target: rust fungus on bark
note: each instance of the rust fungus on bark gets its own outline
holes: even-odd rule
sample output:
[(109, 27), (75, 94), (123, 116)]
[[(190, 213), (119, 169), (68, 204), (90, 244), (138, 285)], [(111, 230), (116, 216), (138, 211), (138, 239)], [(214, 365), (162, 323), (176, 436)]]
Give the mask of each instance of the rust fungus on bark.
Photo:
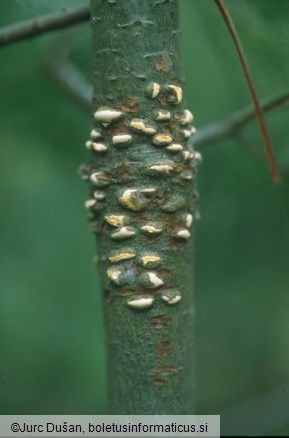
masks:
[(182, 240), (177, 240), (177, 238), (176, 238), (169, 240), (169, 245), (172, 250), (175, 251), (176, 251), (184, 247), (186, 243), (186, 241), (185, 240), (181, 241)]
[(167, 72), (170, 70), (171, 66), (171, 60), (169, 54), (165, 53), (166, 54), (161, 55), (161, 62), (157, 63), (156, 64), (156, 70), (160, 72)]
[(154, 374), (160, 374), (169, 376), (176, 375), (180, 370), (180, 369), (174, 366), (158, 366), (160, 367), (156, 367), (153, 371)]
[(158, 330), (161, 329), (169, 329), (171, 326), (171, 319), (168, 315), (162, 314), (164, 315), (158, 315), (151, 318), (149, 323), (151, 328), (154, 329)]
[(130, 288), (126, 288), (121, 290), (121, 292), (117, 295), (122, 296), (140, 295), (142, 295), (153, 296), (154, 294), (150, 291), (148, 294), (148, 290), (146, 288), (136, 287), (132, 287)]
[(157, 344), (156, 348), (157, 352), (157, 356), (160, 358), (166, 357), (170, 355), (173, 349), (172, 343), (169, 341), (164, 341)]
[(144, 237), (145, 244), (151, 245), (151, 244), (155, 243), (159, 240), (163, 238), (162, 237), (161, 235), (154, 235), (148, 236), (149, 235), (145, 236)]
[(159, 102), (162, 107), (167, 107), (168, 105), (167, 99), (165, 94), (163, 92), (158, 99)]
[(112, 135), (116, 135), (129, 134), (130, 132), (128, 126), (123, 122), (118, 122), (107, 127), (107, 131)]
[(129, 179), (130, 181), (131, 176), (134, 171), (133, 167), (123, 164), (124, 165), (117, 166), (115, 169), (115, 176), (116, 182), (127, 182)]
[(154, 381), (153, 379), (153, 384), (157, 386), (161, 386), (165, 384), (165, 381), (162, 379), (155, 379)]
[(174, 230), (178, 228), (180, 224), (180, 220), (179, 216), (175, 214), (167, 215), (161, 214), (163, 215), (158, 215), (156, 219), (161, 222), (169, 233), (173, 232)]
[(158, 269), (158, 272), (166, 282), (167, 281), (172, 277), (172, 271), (171, 271), (167, 269)]
[(125, 101), (117, 105), (116, 104), (116, 108), (124, 112), (139, 112), (141, 111), (141, 107), (139, 104), (139, 100), (136, 98), (134, 98), (128, 97)]

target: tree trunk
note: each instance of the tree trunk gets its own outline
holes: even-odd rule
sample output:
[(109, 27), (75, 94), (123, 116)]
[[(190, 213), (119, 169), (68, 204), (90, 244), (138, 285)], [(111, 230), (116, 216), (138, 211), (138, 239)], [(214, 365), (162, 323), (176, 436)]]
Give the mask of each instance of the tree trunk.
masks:
[(188, 140), (194, 131), (191, 113), (185, 109), (182, 93), (183, 83), (179, 45), (178, 2), (173, 0), (92, 0), (94, 108), (94, 128), (87, 146), (91, 151), (91, 161), (84, 170), (91, 184), (91, 197), (86, 203), (93, 232), (97, 233), (98, 249), (98, 266), (102, 281), (107, 332), (108, 378), (112, 414), (192, 414), (194, 397), (193, 308), (193, 226), (196, 205), (194, 185), (198, 155), (188, 150)]

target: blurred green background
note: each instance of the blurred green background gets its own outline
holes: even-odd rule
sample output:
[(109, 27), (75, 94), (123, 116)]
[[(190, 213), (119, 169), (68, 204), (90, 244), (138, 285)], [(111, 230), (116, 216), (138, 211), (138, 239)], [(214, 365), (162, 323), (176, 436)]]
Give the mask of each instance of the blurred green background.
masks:
[[(70, 58), (90, 82), (91, 68), (91, 45), (89, 24), (85, 23), (64, 31), (52, 33), (0, 49), (0, 368), (0, 414), (107, 414), (104, 334), (101, 295), (92, 259), (95, 252), (94, 240), (88, 229), (84, 204), (88, 191), (77, 175), (77, 167), (89, 157), (84, 145), (91, 125), (90, 115), (72, 101), (52, 78), (45, 66), (61, 45), (71, 50)], [(199, 172), (201, 220), (197, 225), (196, 252), (196, 310), (197, 412), (203, 414), (221, 414), (223, 432), (242, 430), (245, 412), (252, 412), (252, 422), (260, 415), (257, 432), (289, 435), (289, 310), (288, 233), (289, 141), (288, 109), (282, 108), (266, 115), (283, 179), (282, 186), (272, 186), (257, 125), (254, 121), (245, 127), (237, 139), (225, 139), (202, 147), (204, 163)], [(249, 94), (230, 36), (213, 0), (180, 0), (182, 37), (188, 107), (194, 112), (197, 129), (221, 119), (250, 104)], [(288, 91), (289, 65), (289, 2), (285, 0), (227, 0), (247, 56), (259, 96), (265, 98)], [(1, 0), (0, 26), (50, 12), (87, 3), (79, 0)], [(271, 413), (270, 406), (276, 406), (279, 416)]]

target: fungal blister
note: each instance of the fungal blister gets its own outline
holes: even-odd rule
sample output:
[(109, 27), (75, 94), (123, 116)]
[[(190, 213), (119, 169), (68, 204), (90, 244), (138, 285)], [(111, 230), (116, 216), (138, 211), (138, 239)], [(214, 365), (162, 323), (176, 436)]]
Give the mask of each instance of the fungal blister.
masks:
[(145, 90), (145, 94), (148, 98), (153, 99), (155, 99), (159, 94), (161, 90), (161, 86), (158, 83), (154, 82), (150, 82), (147, 86)]
[(150, 174), (155, 175), (170, 175), (175, 172), (176, 168), (175, 163), (172, 161), (167, 160), (163, 160), (149, 166), (148, 169), (147, 169)]
[(190, 124), (193, 120), (193, 114), (187, 109), (184, 110), (180, 112), (177, 112), (175, 115), (176, 120), (178, 120), (181, 125), (184, 126)]
[(116, 263), (131, 259), (136, 257), (136, 253), (132, 250), (130, 249), (121, 249), (123, 250), (119, 250), (113, 251), (110, 253), (108, 258), (111, 263)]
[(166, 151), (167, 150), (170, 152), (178, 152), (183, 150), (183, 146), (180, 144), (173, 143), (166, 147)]
[(182, 172), (181, 171), (180, 177), (185, 180), (192, 180), (194, 175), (193, 174), (192, 170), (191, 169), (187, 169)]
[(111, 238), (115, 240), (120, 240), (127, 239), (133, 237), (136, 233), (135, 229), (133, 227), (129, 227), (123, 226), (116, 231), (111, 234)]
[(103, 138), (103, 136), (101, 132), (95, 129), (92, 129), (90, 133), (90, 137), (94, 140), (99, 140)]
[(191, 154), (191, 159), (197, 163), (195, 164), (201, 164), (203, 159), (201, 153), (198, 151), (193, 151)]
[(167, 121), (171, 120), (171, 112), (167, 110), (159, 110), (154, 112), (154, 119), (157, 121)]
[(91, 150), (92, 149), (96, 152), (101, 152), (99, 153), (106, 152), (108, 148), (107, 147), (105, 144), (101, 143), (92, 142), (91, 146)]
[(149, 201), (143, 196), (142, 191), (141, 189), (134, 189), (128, 188), (130, 189), (126, 189), (119, 194), (118, 199), (119, 203), (127, 209), (130, 210), (135, 211), (139, 211), (143, 210), (147, 206)]
[(175, 237), (179, 238), (180, 239), (185, 239), (183, 240), (189, 239), (191, 235), (189, 231), (186, 229), (182, 229), (180, 230), (175, 233)]
[(159, 234), (163, 232), (163, 228), (161, 223), (157, 222), (151, 222), (144, 225), (141, 228), (144, 234), (149, 235)]
[(181, 103), (183, 95), (182, 87), (174, 85), (171, 84), (167, 86), (166, 87), (165, 89), (168, 94), (167, 101), (168, 99), (168, 102), (178, 105), (177, 104)]
[(155, 134), (156, 132), (156, 130), (154, 126), (147, 123), (144, 120), (140, 119), (132, 119), (129, 124), (129, 126), (132, 130), (132, 131), (137, 133), (140, 134), (148, 135), (150, 136)]
[[(196, 151), (192, 152), (186, 149), (186, 142), (195, 132), (195, 127), (191, 126), (193, 115), (188, 109), (179, 109), (175, 106), (182, 102), (183, 92), (181, 87), (175, 84), (160, 84), (151, 81), (145, 89), (145, 97), (156, 101), (150, 103), (152, 110), (150, 118), (147, 111), (142, 117), (141, 113), (130, 116), (129, 110), (121, 111), (125, 106), (120, 105), (116, 108), (103, 106), (99, 107), (94, 114), (97, 126), (90, 131), (90, 138), (85, 145), (92, 153), (92, 160), (97, 160), (94, 152), (101, 153), (107, 152), (102, 159), (125, 156), (126, 151), (116, 152), (116, 148), (124, 148), (134, 143), (140, 144), (140, 135), (151, 137), (149, 143), (157, 148), (152, 148), (152, 161), (140, 168), (142, 180), (131, 178), (125, 180), (119, 177), (126, 173), (127, 164), (105, 170), (98, 169), (91, 171), (88, 166), (83, 174), (83, 179), (89, 179), (94, 189), (90, 199), (84, 203), (92, 220), (92, 232), (100, 232), (115, 242), (114, 247), (105, 257), (106, 262), (110, 264), (106, 271), (108, 279), (116, 286), (137, 285), (143, 288), (141, 294), (128, 288), (130, 297), (125, 303), (132, 309), (141, 310), (149, 309), (155, 301), (155, 294), (168, 305), (176, 304), (182, 299), (179, 290), (162, 290), (169, 287), (162, 272), (157, 270), (169, 257), (163, 258), (162, 248), (155, 252), (154, 242), (167, 242), (181, 248), (181, 240), (184, 244), (191, 236), (190, 229), (194, 220), (192, 213), (182, 213), (179, 217), (179, 228), (172, 227), (155, 212), (155, 208), (167, 213), (174, 213), (186, 207), (186, 197), (182, 195), (182, 189), (187, 186), (181, 180), (193, 180), (196, 167), (202, 160), (201, 154)], [(106, 194), (103, 189), (113, 183), (109, 193), (119, 203), (118, 213), (105, 213), (101, 221), (95, 221), (95, 213), (102, 208), (107, 209)], [(172, 190), (164, 193), (164, 177), (172, 176), (172, 184), (178, 183), (176, 193)], [(150, 246), (138, 252), (134, 246), (141, 238)], [(118, 188), (114, 193), (113, 186), (129, 182), (132, 186)], [(156, 183), (151, 186), (147, 181), (151, 177), (161, 177)], [(125, 247), (121, 244), (132, 238), (137, 240), (129, 240), (131, 247)], [(191, 166), (185, 161), (194, 160)], [(141, 138), (142, 143), (147, 143), (147, 139)], [(137, 233), (145, 234), (146, 238), (137, 235)], [(122, 213), (123, 209), (128, 210), (127, 215)], [(155, 108), (159, 104), (166, 108)], [(129, 217), (132, 212), (138, 213)], [(131, 147), (130, 153), (136, 149)], [(169, 153), (171, 159), (166, 159)], [(127, 154), (128, 160), (132, 157)], [(148, 292), (142, 293), (145, 288)], [(119, 294), (125, 295), (124, 291)]]
[(105, 126), (107, 126), (111, 123), (116, 121), (120, 119), (124, 116), (124, 113), (121, 111), (106, 107), (100, 107), (94, 114), (94, 116), (95, 120), (101, 123)]
[(89, 199), (85, 201), (85, 208), (89, 210), (94, 207), (97, 201), (94, 199)]
[(94, 198), (98, 201), (102, 201), (106, 199), (106, 195), (103, 192), (99, 191), (95, 191), (93, 194)]
[(148, 253), (143, 255), (140, 258), (140, 260), (142, 264), (145, 268), (154, 268), (158, 266), (161, 260), (161, 258), (158, 254), (154, 253), (150, 253), (149, 255)]
[(187, 214), (185, 217), (185, 224), (187, 228), (190, 228), (192, 226), (193, 222), (194, 219), (192, 214)]
[(128, 300), (127, 303), (128, 306), (134, 309), (140, 310), (144, 310), (149, 308), (153, 305), (154, 301), (154, 298), (152, 297), (140, 296), (139, 297), (135, 297)]
[(173, 291), (165, 291), (161, 293), (161, 298), (166, 304), (171, 305), (177, 304), (181, 299), (182, 298), (180, 292), (176, 290), (171, 290)]
[(113, 214), (109, 215), (106, 215), (105, 218), (106, 222), (115, 227), (120, 227), (124, 225), (126, 223), (128, 223), (127, 216), (123, 215)]
[(169, 145), (172, 141), (173, 139), (171, 135), (169, 134), (157, 134), (153, 137), (152, 142), (155, 146), (164, 146)]
[(128, 134), (119, 134), (113, 136), (112, 139), (113, 144), (119, 147), (123, 147), (129, 145), (132, 141), (132, 136)]
[(111, 179), (107, 173), (101, 172), (95, 172), (90, 175), (90, 181), (93, 186), (98, 187), (105, 187), (109, 185), (111, 181)]
[(147, 272), (142, 272), (139, 277), (139, 281), (140, 283), (144, 288), (155, 289), (163, 285), (165, 283), (164, 282), (159, 276), (157, 272), (151, 272), (145, 271)]

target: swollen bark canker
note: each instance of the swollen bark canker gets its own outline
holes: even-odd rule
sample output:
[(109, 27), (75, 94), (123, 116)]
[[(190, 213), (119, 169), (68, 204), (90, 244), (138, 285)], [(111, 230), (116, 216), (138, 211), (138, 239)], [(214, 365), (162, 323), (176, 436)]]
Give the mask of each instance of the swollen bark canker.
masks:
[(184, 106), (183, 83), (180, 61), (178, 15), (178, 2), (170, 0), (92, 0), (94, 108), (94, 125), (86, 145), (91, 152), (91, 161), (82, 168), (83, 178), (89, 180), (91, 189), (90, 198), (86, 203), (92, 230), (97, 236), (98, 248), (98, 266), (102, 283), (107, 332), (108, 372), (111, 414), (193, 414), (194, 393), (193, 312), (193, 228), (196, 211), (195, 177), (200, 154), (188, 149), (188, 140), (195, 132), (192, 113)]

